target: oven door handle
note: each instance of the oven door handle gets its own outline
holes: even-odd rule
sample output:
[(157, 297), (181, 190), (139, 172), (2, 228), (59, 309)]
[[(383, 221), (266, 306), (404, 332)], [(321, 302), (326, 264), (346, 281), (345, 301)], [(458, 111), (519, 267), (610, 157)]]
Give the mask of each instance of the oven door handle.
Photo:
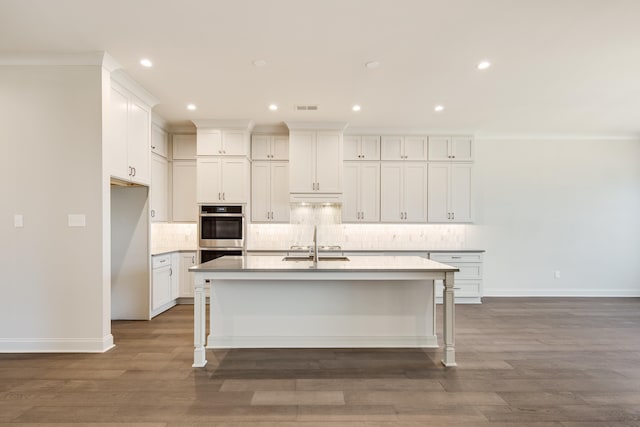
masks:
[(218, 214), (202, 214), (201, 212), (200, 217), (235, 217), (240, 218), (244, 217), (244, 214), (226, 214), (222, 213)]

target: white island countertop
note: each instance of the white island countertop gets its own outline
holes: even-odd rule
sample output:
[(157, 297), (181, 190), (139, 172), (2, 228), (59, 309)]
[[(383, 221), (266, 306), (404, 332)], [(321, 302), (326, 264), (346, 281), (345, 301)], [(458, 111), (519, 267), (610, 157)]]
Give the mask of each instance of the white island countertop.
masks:
[(189, 271), (196, 273), (201, 272), (310, 272), (318, 271), (327, 272), (422, 272), (426, 271), (435, 272), (458, 272), (458, 268), (417, 256), (363, 256), (353, 255), (348, 257), (348, 261), (336, 260), (319, 260), (316, 265), (312, 260), (284, 260), (284, 256), (226, 256), (189, 268)]

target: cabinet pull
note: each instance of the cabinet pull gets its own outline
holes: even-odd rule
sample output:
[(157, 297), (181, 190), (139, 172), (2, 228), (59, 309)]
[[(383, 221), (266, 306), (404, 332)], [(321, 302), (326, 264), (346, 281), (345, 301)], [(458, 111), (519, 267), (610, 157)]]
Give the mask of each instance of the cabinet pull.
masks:
[(152, 218), (155, 217), (155, 210), (151, 210), (151, 214), (150, 212)]
[(453, 212), (452, 215), (452, 220), (456, 219), (455, 218), (455, 212)]
[(152, 145), (151, 146), (152, 149), (156, 149), (156, 146)]
[(450, 258), (455, 259), (460, 259), (463, 257), (459, 256), (453, 256)]
[(451, 219), (451, 214), (449, 213), (447, 213), (447, 219)]
[(136, 174), (136, 168), (135, 167), (131, 168), (133, 169), (133, 175), (135, 178)]
[(172, 267), (170, 267), (170, 276), (174, 275), (173, 274)]
[(192, 264), (195, 264), (195, 256), (196, 255), (192, 256)]
[(131, 166), (128, 166), (129, 171), (128, 176), (132, 176), (132, 170)]
[(225, 197), (225, 192), (223, 192), (222, 195), (222, 200), (226, 200)]
[(218, 195), (218, 199), (221, 200), (221, 194), (219, 191)]
[(218, 153), (221, 154), (222, 154), (222, 150), (218, 150)]
[(361, 212), (361, 218), (359, 218), (364, 220), (364, 212)]

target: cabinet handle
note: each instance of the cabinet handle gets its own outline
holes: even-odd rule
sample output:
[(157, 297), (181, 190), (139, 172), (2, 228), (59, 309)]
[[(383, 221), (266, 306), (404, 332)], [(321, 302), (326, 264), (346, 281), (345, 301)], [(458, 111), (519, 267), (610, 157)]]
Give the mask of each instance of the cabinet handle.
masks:
[(133, 169), (133, 175), (135, 178), (136, 174), (136, 168), (135, 167), (131, 168)]
[(317, 183), (317, 188), (318, 192), (320, 189), (320, 185), (321, 184)]
[(460, 259), (463, 257), (459, 256), (453, 256), (450, 258), (455, 259)]
[(196, 255), (192, 256), (192, 264), (195, 264), (195, 256)]
[(151, 146), (152, 149), (156, 149), (156, 146), (152, 145)]
[(129, 172), (128, 176), (132, 176), (132, 170), (131, 166), (128, 166)]
[(218, 199), (221, 200), (221, 194), (219, 191), (218, 195)]
[(163, 260), (158, 261), (161, 263), (165, 263), (167, 261), (163, 259)]
[(172, 267), (170, 267), (170, 276), (174, 275), (173, 274)]
[(222, 150), (218, 150), (218, 153), (221, 154), (222, 154)]
[(451, 219), (451, 214), (449, 213), (447, 213), (447, 219)]
[(155, 218), (155, 210), (152, 209), (150, 214), (151, 214), (152, 219), (154, 216)]
[(454, 212), (450, 215), (452, 215), (452, 218), (450, 219), (454, 220), (455, 218), (455, 212)]

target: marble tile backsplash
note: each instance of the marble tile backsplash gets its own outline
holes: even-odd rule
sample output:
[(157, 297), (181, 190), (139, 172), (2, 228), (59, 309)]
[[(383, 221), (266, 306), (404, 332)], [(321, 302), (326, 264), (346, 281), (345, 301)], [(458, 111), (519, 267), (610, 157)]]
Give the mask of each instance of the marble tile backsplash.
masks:
[[(318, 224), (318, 245), (339, 245), (344, 250), (414, 250), (437, 249), (465, 249), (465, 225), (414, 224)], [(247, 248), (251, 250), (285, 250), (293, 246), (306, 246), (312, 243), (313, 224), (252, 224), (247, 227)]]
[(196, 250), (197, 246), (197, 226), (195, 223), (191, 224), (181, 223), (151, 223), (151, 253), (163, 252), (167, 250)]

